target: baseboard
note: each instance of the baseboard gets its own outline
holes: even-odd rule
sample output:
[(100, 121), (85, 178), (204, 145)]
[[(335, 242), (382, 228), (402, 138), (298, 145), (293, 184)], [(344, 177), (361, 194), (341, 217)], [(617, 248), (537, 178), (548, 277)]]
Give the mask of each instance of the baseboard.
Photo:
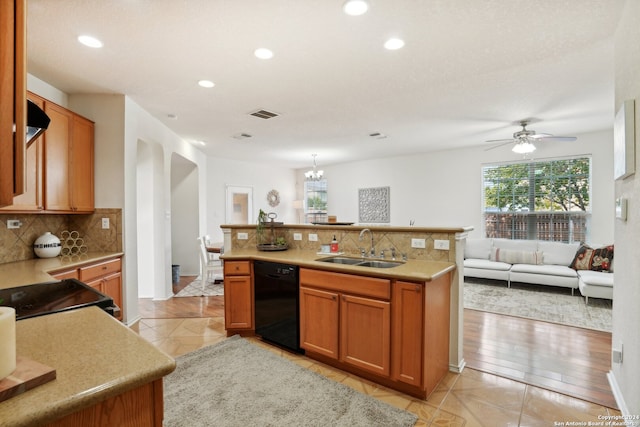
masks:
[(615, 376), (611, 370), (607, 374), (607, 378), (613, 394), (614, 398), (619, 409), (623, 416), (628, 416), (632, 414), (630, 414), (625, 402), (621, 391), (619, 387)]
[(449, 371), (452, 372), (460, 374), (464, 369), (466, 365), (466, 361), (462, 358), (459, 363), (458, 365), (450, 364), (449, 367)]
[(134, 325), (142, 319), (143, 318), (139, 315), (137, 315), (134, 319), (130, 320), (127, 320), (126, 325), (126, 326), (130, 327)]

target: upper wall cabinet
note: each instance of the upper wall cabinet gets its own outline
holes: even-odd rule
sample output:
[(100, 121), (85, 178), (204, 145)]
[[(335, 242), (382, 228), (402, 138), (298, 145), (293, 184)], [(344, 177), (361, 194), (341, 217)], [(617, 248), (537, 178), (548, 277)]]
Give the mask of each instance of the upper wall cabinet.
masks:
[(24, 178), (26, 119), (26, 0), (2, 0), (0, 4), (0, 206), (6, 206), (12, 204), (14, 196), (20, 194), (24, 191)]
[(70, 111), (51, 102), (45, 101), (44, 110), (51, 120), (49, 127), (44, 134), (44, 206), (46, 211), (85, 212), (93, 212), (94, 205), (94, 123)]
[(13, 205), (0, 209), (0, 211), (12, 211), (31, 212), (35, 211), (61, 213), (90, 213), (94, 211), (94, 123), (89, 120), (30, 92), (27, 97), (44, 110), (51, 120), (48, 128), (28, 149), (26, 155), (26, 193), (13, 199)]

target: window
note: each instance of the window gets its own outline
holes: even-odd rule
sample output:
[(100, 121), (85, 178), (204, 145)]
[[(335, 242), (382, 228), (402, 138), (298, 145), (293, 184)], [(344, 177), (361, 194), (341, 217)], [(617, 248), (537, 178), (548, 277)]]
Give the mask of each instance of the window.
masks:
[(304, 185), (305, 203), (305, 223), (322, 222), (327, 222), (328, 219), (327, 214), (327, 180), (318, 180), (316, 181), (305, 181)]
[(494, 165), (483, 166), (483, 200), (484, 222), (486, 236), (499, 238), (541, 240), (568, 242), (586, 241), (591, 214), (590, 199), (590, 172), (591, 162), (589, 157)]

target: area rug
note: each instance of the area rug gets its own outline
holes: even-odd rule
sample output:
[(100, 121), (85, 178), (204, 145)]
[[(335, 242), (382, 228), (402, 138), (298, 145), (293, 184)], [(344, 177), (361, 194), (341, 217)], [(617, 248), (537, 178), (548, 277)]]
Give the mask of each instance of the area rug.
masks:
[(589, 305), (585, 304), (585, 300), (577, 290), (575, 295), (571, 295), (570, 289), (528, 284), (513, 283), (509, 289), (505, 282), (485, 280), (473, 278), (465, 278), (464, 291), (464, 308), (521, 317), (608, 332), (612, 331), (612, 300), (589, 298)]
[(228, 426), (367, 426), (413, 426), (418, 419), (415, 415), (382, 402), (299, 366), (238, 336), (234, 336), (221, 342), (178, 357), (176, 370), (164, 379), (165, 427)]
[(175, 295), (173, 297), (184, 297), (205, 296), (209, 296), (224, 295), (224, 288), (223, 283), (206, 282), (204, 292), (202, 288), (202, 281), (198, 278), (189, 284)]

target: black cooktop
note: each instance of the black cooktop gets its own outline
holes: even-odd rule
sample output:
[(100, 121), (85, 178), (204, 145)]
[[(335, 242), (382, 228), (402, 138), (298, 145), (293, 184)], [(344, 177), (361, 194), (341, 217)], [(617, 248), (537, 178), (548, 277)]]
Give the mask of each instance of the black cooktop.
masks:
[(75, 279), (65, 279), (65, 280), (41, 283), (5, 289), (0, 289), (0, 306), (6, 306), (13, 307), (16, 311), (16, 320), (96, 305), (106, 311), (113, 308), (114, 304), (112, 299), (80, 281)]

